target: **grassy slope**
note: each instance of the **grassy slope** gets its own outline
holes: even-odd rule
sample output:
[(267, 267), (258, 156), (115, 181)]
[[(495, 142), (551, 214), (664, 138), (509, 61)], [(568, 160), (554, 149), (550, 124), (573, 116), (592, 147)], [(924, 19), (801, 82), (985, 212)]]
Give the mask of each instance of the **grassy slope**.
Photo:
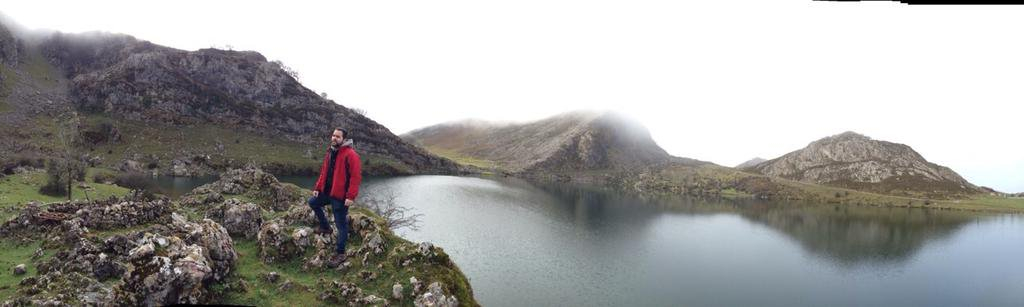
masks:
[[(155, 162), (162, 172), (170, 169), (172, 160), (189, 158), (196, 155), (209, 155), (211, 159), (208, 164), (220, 169), (231, 167), (240, 167), (252, 161), (276, 173), (309, 174), (319, 170), (324, 148), (244, 131), (224, 128), (210, 124), (186, 126), (176, 126), (112, 118), (99, 114), (85, 114), (81, 116), (83, 130), (95, 129), (104, 123), (113, 125), (121, 135), (121, 140), (86, 146), (81, 151), (101, 158), (101, 167), (116, 169), (121, 161), (127, 158), (134, 158), (145, 164)], [(46, 150), (53, 150), (59, 146), (54, 136), (59, 127), (48, 118), (35, 118), (34, 124), (23, 129), (21, 133), (28, 134), (33, 145)], [(362, 162), (365, 170), (377, 167), (397, 170), (401, 172), (411, 172), (410, 167), (389, 157), (372, 154), (362, 154)]]
[[(45, 184), (47, 176), (45, 172), (39, 171), (7, 176), (0, 178), (0, 221), (4, 221), (14, 215), (15, 211), (23, 204), (33, 200), (45, 203), (68, 200), (66, 196), (52, 196), (39, 193), (39, 188)], [(121, 196), (127, 194), (129, 190), (118, 186), (93, 182), (93, 174), (104, 170), (90, 168), (87, 173), (85, 184), (93, 189), (87, 193), (90, 199), (99, 199), (114, 196)], [(78, 183), (74, 183), (72, 189), (72, 199), (86, 199), (86, 190), (80, 187)]]
[[(213, 125), (198, 125), (183, 127), (127, 120), (115, 119), (102, 115), (91, 114), (85, 116), (83, 121), (84, 127), (96, 127), (104, 123), (114, 125), (122, 136), (122, 141), (99, 144), (92, 148), (92, 154), (100, 156), (106, 165), (112, 167), (124, 157), (136, 154), (159, 157), (161, 168), (169, 167), (172, 159), (189, 154), (209, 154), (215, 163), (234, 164), (249, 162), (291, 164), (301, 168), (309, 168), (318, 167), (319, 155), (306, 156), (304, 151), (318, 152), (320, 151), (307, 145), (281, 139), (263, 136), (254, 133), (218, 127)], [(218, 150), (218, 144), (223, 145), (223, 150)]]
[(459, 164), (477, 167), (482, 169), (491, 170), (499, 168), (501, 166), (498, 162), (476, 157), (472, 157), (461, 153), (455, 150), (449, 150), (439, 147), (423, 147), (429, 152), (435, 155), (454, 161)]

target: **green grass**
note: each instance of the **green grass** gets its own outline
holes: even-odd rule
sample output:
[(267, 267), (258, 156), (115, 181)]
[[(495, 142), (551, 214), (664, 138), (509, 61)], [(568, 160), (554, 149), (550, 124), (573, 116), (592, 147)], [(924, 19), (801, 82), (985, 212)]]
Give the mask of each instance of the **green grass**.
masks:
[[(91, 154), (102, 158), (104, 166), (113, 168), (126, 157), (136, 153), (143, 157), (157, 157), (161, 168), (166, 170), (173, 159), (183, 157), (192, 153), (210, 155), (212, 165), (240, 166), (253, 162), (303, 170), (318, 170), (323, 157), (321, 149), (302, 143), (261, 135), (243, 130), (229, 129), (207, 124), (186, 127), (126, 120), (117, 120), (101, 115), (86, 115), (82, 118), (84, 127), (96, 127), (104, 123), (114, 125), (122, 135), (122, 141), (99, 144), (89, 149)], [(310, 149), (311, 157), (305, 155), (306, 149)], [(222, 150), (218, 149), (218, 144), (223, 146)]]
[(56, 67), (52, 65), (38, 52), (28, 52), (24, 62), (20, 67), (23, 71), (28, 72), (29, 76), (37, 81), (37, 84), (47, 87), (57, 86), (57, 80), (61, 77)]
[(497, 168), (501, 165), (498, 162), (477, 158), (462, 154), (454, 150), (451, 150), (438, 147), (431, 147), (429, 146), (424, 148), (429, 152), (438, 156), (446, 158), (459, 164), (477, 167), (487, 170), (492, 170)]
[[(0, 178), (0, 220), (5, 221), (16, 213), (14, 211), (22, 204), (32, 201), (39, 201), (44, 203), (66, 201), (68, 196), (52, 196), (39, 193), (39, 188), (46, 184), (47, 176), (44, 171), (34, 171), (26, 173), (11, 175)], [(86, 185), (92, 188), (88, 193), (89, 199), (103, 199), (112, 196), (122, 196), (128, 193), (128, 189), (114, 185), (96, 183), (92, 181), (92, 174), (102, 170), (91, 169), (87, 171)], [(86, 191), (80, 187), (78, 183), (74, 183), (72, 189), (72, 199), (86, 199)]]
[[(36, 267), (31, 258), (32, 254), (41, 246), (39, 241), (28, 243), (19, 243), (4, 239), (0, 239), (0, 298), (6, 298), (10, 297), (15, 293), (18, 284), (23, 278), (36, 275), (37, 271)], [(27, 273), (20, 276), (13, 275), (13, 267), (19, 264), (25, 264)], [(43, 259), (53, 254), (54, 251), (50, 250), (44, 254)]]
[[(414, 174), (413, 170), (407, 165), (392, 158), (386, 156), (369, 153), (365, 153), (360, 155), (362, 166), (363, 174), (372, 173), (390, 173), (383, 170), (393, 170), (398, 174)], [(322, 163), (321, 161), (317, 163)]]
[[(260, 260), (258, 246), (254, 240), (235, 240), (235, 249), (239, 256), (234, 273), (227, 282), (232, 283), (240, 279), (245, 281), (248, 286), (248, 291), (243, 293), (235, 292), (227, 292), (221, 303), (244, 305), (273, 306), (309, 306), (320, 305), (317, 297), (319, 293), (316, 286), (316, 282), (319, 277), (315, 274), (302, 272), (299, 260), (284, 264), (265, 264)], [(281, 278), (276, 285), (266, 281), (263, 276), (272, 271), (280, 274)], [(277, 286), (285, 280), (290, 280), (297, 285), (290, 291), (279, 291)], [(314, 291), (306, 291), (307, 288)]]

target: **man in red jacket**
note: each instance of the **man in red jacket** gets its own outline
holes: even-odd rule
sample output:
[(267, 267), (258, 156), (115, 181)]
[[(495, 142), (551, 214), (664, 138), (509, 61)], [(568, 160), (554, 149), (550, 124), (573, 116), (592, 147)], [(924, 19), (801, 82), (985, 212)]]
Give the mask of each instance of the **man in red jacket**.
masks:
[(336, 253), (328, 262), (329, 267), (337, 267), (345, 258), (345, 247), (348, 233), (347, 216), (349, 207), (353, 205), (361, 183), (361, 164), (359, 156), (352, 147), (353, 143), (348, 137), (348, 132), (341, 128), (335, 128), (332, 133), (330, 147), (325, 157), (321, 168), (319, 177), (313, 190), (313, 197), (309, 199), (308, 204), (312, 209), (319, 223), (319, 229), (313, 231), (318, 234), (331, 234), (332, 230), (327, 221), (322, 208), (330, 202), (334, 217), (334, 223), (338, 231)]

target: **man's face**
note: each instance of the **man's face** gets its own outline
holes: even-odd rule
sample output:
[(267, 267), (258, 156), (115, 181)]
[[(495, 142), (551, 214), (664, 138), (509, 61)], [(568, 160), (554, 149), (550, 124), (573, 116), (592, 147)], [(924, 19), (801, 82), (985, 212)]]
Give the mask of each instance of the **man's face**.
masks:
[(331, 144), (334, 145), (341, 145), (343, 141), (343, 135), (342, 131), (338, 130), (334, 130), (331, 137)]

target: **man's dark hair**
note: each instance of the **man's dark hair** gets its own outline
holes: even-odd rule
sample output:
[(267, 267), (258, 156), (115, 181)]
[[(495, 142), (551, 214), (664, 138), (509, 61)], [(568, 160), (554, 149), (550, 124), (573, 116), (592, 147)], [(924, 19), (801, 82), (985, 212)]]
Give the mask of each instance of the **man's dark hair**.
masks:
[(348, 139), (348, 132), (344, 128), (336, 127), (338, 128), (334, 128), (334, 130), (341, 131), (344, 139)]

